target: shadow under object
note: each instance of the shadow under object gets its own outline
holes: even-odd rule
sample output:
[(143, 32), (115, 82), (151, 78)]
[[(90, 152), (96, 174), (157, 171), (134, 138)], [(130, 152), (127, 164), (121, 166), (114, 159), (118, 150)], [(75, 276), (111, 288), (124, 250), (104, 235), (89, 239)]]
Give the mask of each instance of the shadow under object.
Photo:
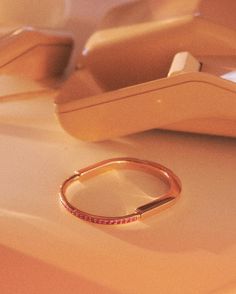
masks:
[[(61, 80), (70, 58), (73, 47), (73, 41), (72, 37), (69, 33), (55, 30), (39, 29), (28, 27), (22, 27), (22, 28), (10, 30), (6, 33), (6, 29), (3, 28), (2, 31), (0, 41), (0, 76), (4, 84), (12, 82), (12, 86), (8, 86), (4, 85), (4, 88), (0, 95), (3, 99), (7, 97), (21, 94), (25, 95), (36, 92), (56, 87)], [(29, 83), (30, 85), (23, 88), (19, 84), (25, 84)]]

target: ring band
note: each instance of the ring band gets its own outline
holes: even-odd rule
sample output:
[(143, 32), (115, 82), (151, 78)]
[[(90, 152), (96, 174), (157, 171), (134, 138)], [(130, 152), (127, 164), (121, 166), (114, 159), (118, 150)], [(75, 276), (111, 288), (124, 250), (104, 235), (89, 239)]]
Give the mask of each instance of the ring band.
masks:
[[(86, 168), (78, 170), (70, 177), (64, 181), (60, 188), (60, 200), (64, 207), (71, 213), (80, 219), (98, 224), (112, 225), (117, 224), (126, 224), (140, 219), (144, 217), (162, 210), (174, 204), (181, 191), (181, 184), (179, 178), (169, 169), (157, 163), (149, 161), (132, 158), (114, 158), (99, 162)], [(67, 189), (73, 182), (78, 181), (83, 178), (95, 176), (111, 169), (133, 169), (142, 171), (153, 175), (161, 179), (168, 184), (169, 188), (167, 192), (161, 195), (157, 196), (155, 200), (150, 202), (135, 209), (133, 213), (126, 215), (113, 217), (94, 215), (80, 210), (72, 205), (68, 200), (66, 196)]]

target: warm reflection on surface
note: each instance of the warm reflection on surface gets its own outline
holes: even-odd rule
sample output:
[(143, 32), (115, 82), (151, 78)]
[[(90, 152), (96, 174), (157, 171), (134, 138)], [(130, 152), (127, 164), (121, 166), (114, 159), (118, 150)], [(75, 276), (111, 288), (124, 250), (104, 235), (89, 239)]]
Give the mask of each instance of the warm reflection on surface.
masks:
[[(44, 99), (37, 99), (33, 101), (10, 102), (0, 107), (0, 146), (1, 162), (0, 177), (1, 181), (0, 204), (0, 283), (0, 292), (6, 294), (18, 293), (23, 294), (75, 293), (90, 294), (139, 294), (165, 293), (178, 294), (231, 294), (236, 292), (236, 234), (235, 225), (236, 139), (185, 134), (171, 132), (151, 131), (97, 144), (85, 143), (70, 137), (60, 127), (55, 120), (51, 101)], [(184, 189), (180, 201), (171, 209), (142, 223), (135, 223), (122, 227), (97, 226), (80, 221), (65, 211), (59, 202), (58, 192), (60, 183), (74, 170), (100, 160), (119, 156), (129, 156), (156, 161), (176, 171), (182, 181)], [(131, 204), (146, 200), (146, 194), (160, 192), (163, 187), (157, 181), (129, 171), (121, 174), (116, 172), (96, 178), (86, 186), (74, 187), (71, 194), (72, 200), (88, 209), (99, 209), (105, 213), (122, 211), (131, 208)], [(200, 1), (207, 3), (220, 1)]]
[[(54, 119), (51, 102), (45, 99), (37, 99), (33, 101), (10, 102), (0, 109), (0, 150), (2, 167), (0, 171), (1, 185), (0, 205), (1, 209), (0, 224), (0, 243), (10, 251), (12, 247), (23, 263), (25, 255), (32, 257), (29, 263), (25, 260), (25, 268), (19, 267), (15, 261), (14, 269), (21, 269), (12, 283), (12, 259), (19, 260), (13, 255), (1, 249), (4, 275), (0, 276), (11, 289), (17, 284), (22, 294), (29, 294), (28, 290), (33, 281), (41, 287), (43, 273), (48, 273), (49, 280), (58, 278), (61, 289), (71, 281), (72, 285), (77, 285), (73, 277), (83, 285), (81, 292), (86, 294), (94, 293), (94, 283), (97, 293), (106, 293), (133, 294), (134, 290), (142, 289), (142, 293), (171, 293), (175, 294), (218, 293), (232, 291), (235, 287), (236, 266), (235, 193), (236, 140), (227, 138), (153, 131), (101, 143), (85, 143), (70, 137), (63, 131)], [(58, 195), (60, 183), (73, 171), (104, 159), (124, 156), (149, 159), (170, 167), (181, 178), (183, 187), (182, 196), (172, 209), (167, 210), (155, 217), (148, 218), (143, 222), (133, 223), (117, 227), (99, 226), (86, 222), (80, 221), (67, 212), (60, 204)], [(142, 190), (149, 194), (161, 192), (159, 182), (130, 171), (126, 174), (113, 173), (96, 178), (85, 187), (81, 187), (78, 197), (82, 197), (80, 204), (89, 209), (91, 203), (98, 202), (103, 199), (114, 209), (128, 209), (132, 202), (122, 204), (121, 195), (128, 201), (144, 201), (146, 196), (141, 193)], [(37, 261), (50, 265), (51, 271), (39, 265)], [(77, 187), (73, 187), (75, 193), (73, 201), (77, 200)], [(30, 272), (32, 268), (37, 268), (37, 276)], [(125, 193), (119, 193), (113, 190), (113, 186), (119, 189)], [(119, 183), (120, 178), (126, 183), (124, 188)], [(21, 284), (20, 278), (24, 275), (25, 283)], [(106, 192), (116, 193), (110, 198)], [(108, 209), (105, 205), (98, 209)], [(48, 293), (52, 292), (49, 286)]]
[(166, 185), (158, 178), (142, 172), (131, 170), (114, 170), (102, 174), (82, 183), (76, 182), (71, 186), (68, 197), (72, 204), (82, 210), (96, 215), (115, 216), (123, 215), (131, 213), (139, 206), (154, 200), (156, 196), (160, 195), (166, 191)]

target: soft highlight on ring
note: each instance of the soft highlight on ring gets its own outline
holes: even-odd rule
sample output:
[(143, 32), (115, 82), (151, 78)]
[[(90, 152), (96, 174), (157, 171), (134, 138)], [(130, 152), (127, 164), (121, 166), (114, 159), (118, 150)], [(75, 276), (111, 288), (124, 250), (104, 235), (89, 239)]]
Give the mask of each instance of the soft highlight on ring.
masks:
[[(125, 224), (139, 220), (140, 220), (147, 216), (152, 215), (169, 207), (175, 203), (181, 191), (181, 183), (178, 177), (169, 169), (157, 163), (150, 161), (124, 157), (126, 158), (118, 158), (108, 159), (77, 171), (70, 177), (64, 181), (60, 188), (60, 200), (64, 207), (72, 214), (82, 220), (88, 221), (96, 224), (111, 225)], [(168, 191), (155, 197), (155, 200), (134, 209), (133, 213), (121, 216), (104, 216), (91, 214), (81, 210), (70, 203), (66, 196), (69, 186), (76, 181), (84, 180), (87, 177), (92, 177), (113, 169), (130, 169), (139, 170), (153, 175), (167, 183), (168, 187)]]

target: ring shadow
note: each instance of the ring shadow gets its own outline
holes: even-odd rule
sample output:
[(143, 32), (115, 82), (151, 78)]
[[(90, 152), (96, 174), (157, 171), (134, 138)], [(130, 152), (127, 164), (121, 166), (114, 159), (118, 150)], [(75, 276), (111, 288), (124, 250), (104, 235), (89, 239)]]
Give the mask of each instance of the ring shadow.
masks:
[(25, 294), (32, 293), (36, 294), (47, 293), (77, 293), (102, 293), (117, 294), (117, 292), (100, 285), (91, 281), (89, 281), (77, 275), (63, 270), (32, 257), (19, 252), (4, 246), (0, 244), (0, 259), (2, 265), (0, 269), (1, 285), (1, 293), (18, 293)]
[[(231, 138), (226, 138), (202, 135), (194, 135), (186, 133), (180, 133), (160, 131), (151, 131), (136, 135), (133, 135), (123, 139), (106, 143), (101, 143), (99, 148), (116, 150), (126, 156), (138, 157), (142, 159), (147, 159), (154, 160), (173, 169), (182, 180), (183, 187), (183, 191), (179, 201), (171, 208), (159, 214), (146, 219), (140, 222), (117, 226), (95, 225), (91, 225), (117, 238), (139, 247), (154, 251), (173, 252), (204, 250), (216, 253), (224, 251), (225, 249), (235, 245), (236, 241), (236, 232), (234, 226), (236, 199), (234, 196), (234, 177), (226, 178), (222, 176), (222, 167), (226, 168), (233, 165), (232, 159), (235, 158), (232, 154), (233, 150), (236, 150), (236, 141)], [(210, 164), (206, 164), (205, 155), (209, 158)], [(227, 195), (226, 198), (221, 195)]]

